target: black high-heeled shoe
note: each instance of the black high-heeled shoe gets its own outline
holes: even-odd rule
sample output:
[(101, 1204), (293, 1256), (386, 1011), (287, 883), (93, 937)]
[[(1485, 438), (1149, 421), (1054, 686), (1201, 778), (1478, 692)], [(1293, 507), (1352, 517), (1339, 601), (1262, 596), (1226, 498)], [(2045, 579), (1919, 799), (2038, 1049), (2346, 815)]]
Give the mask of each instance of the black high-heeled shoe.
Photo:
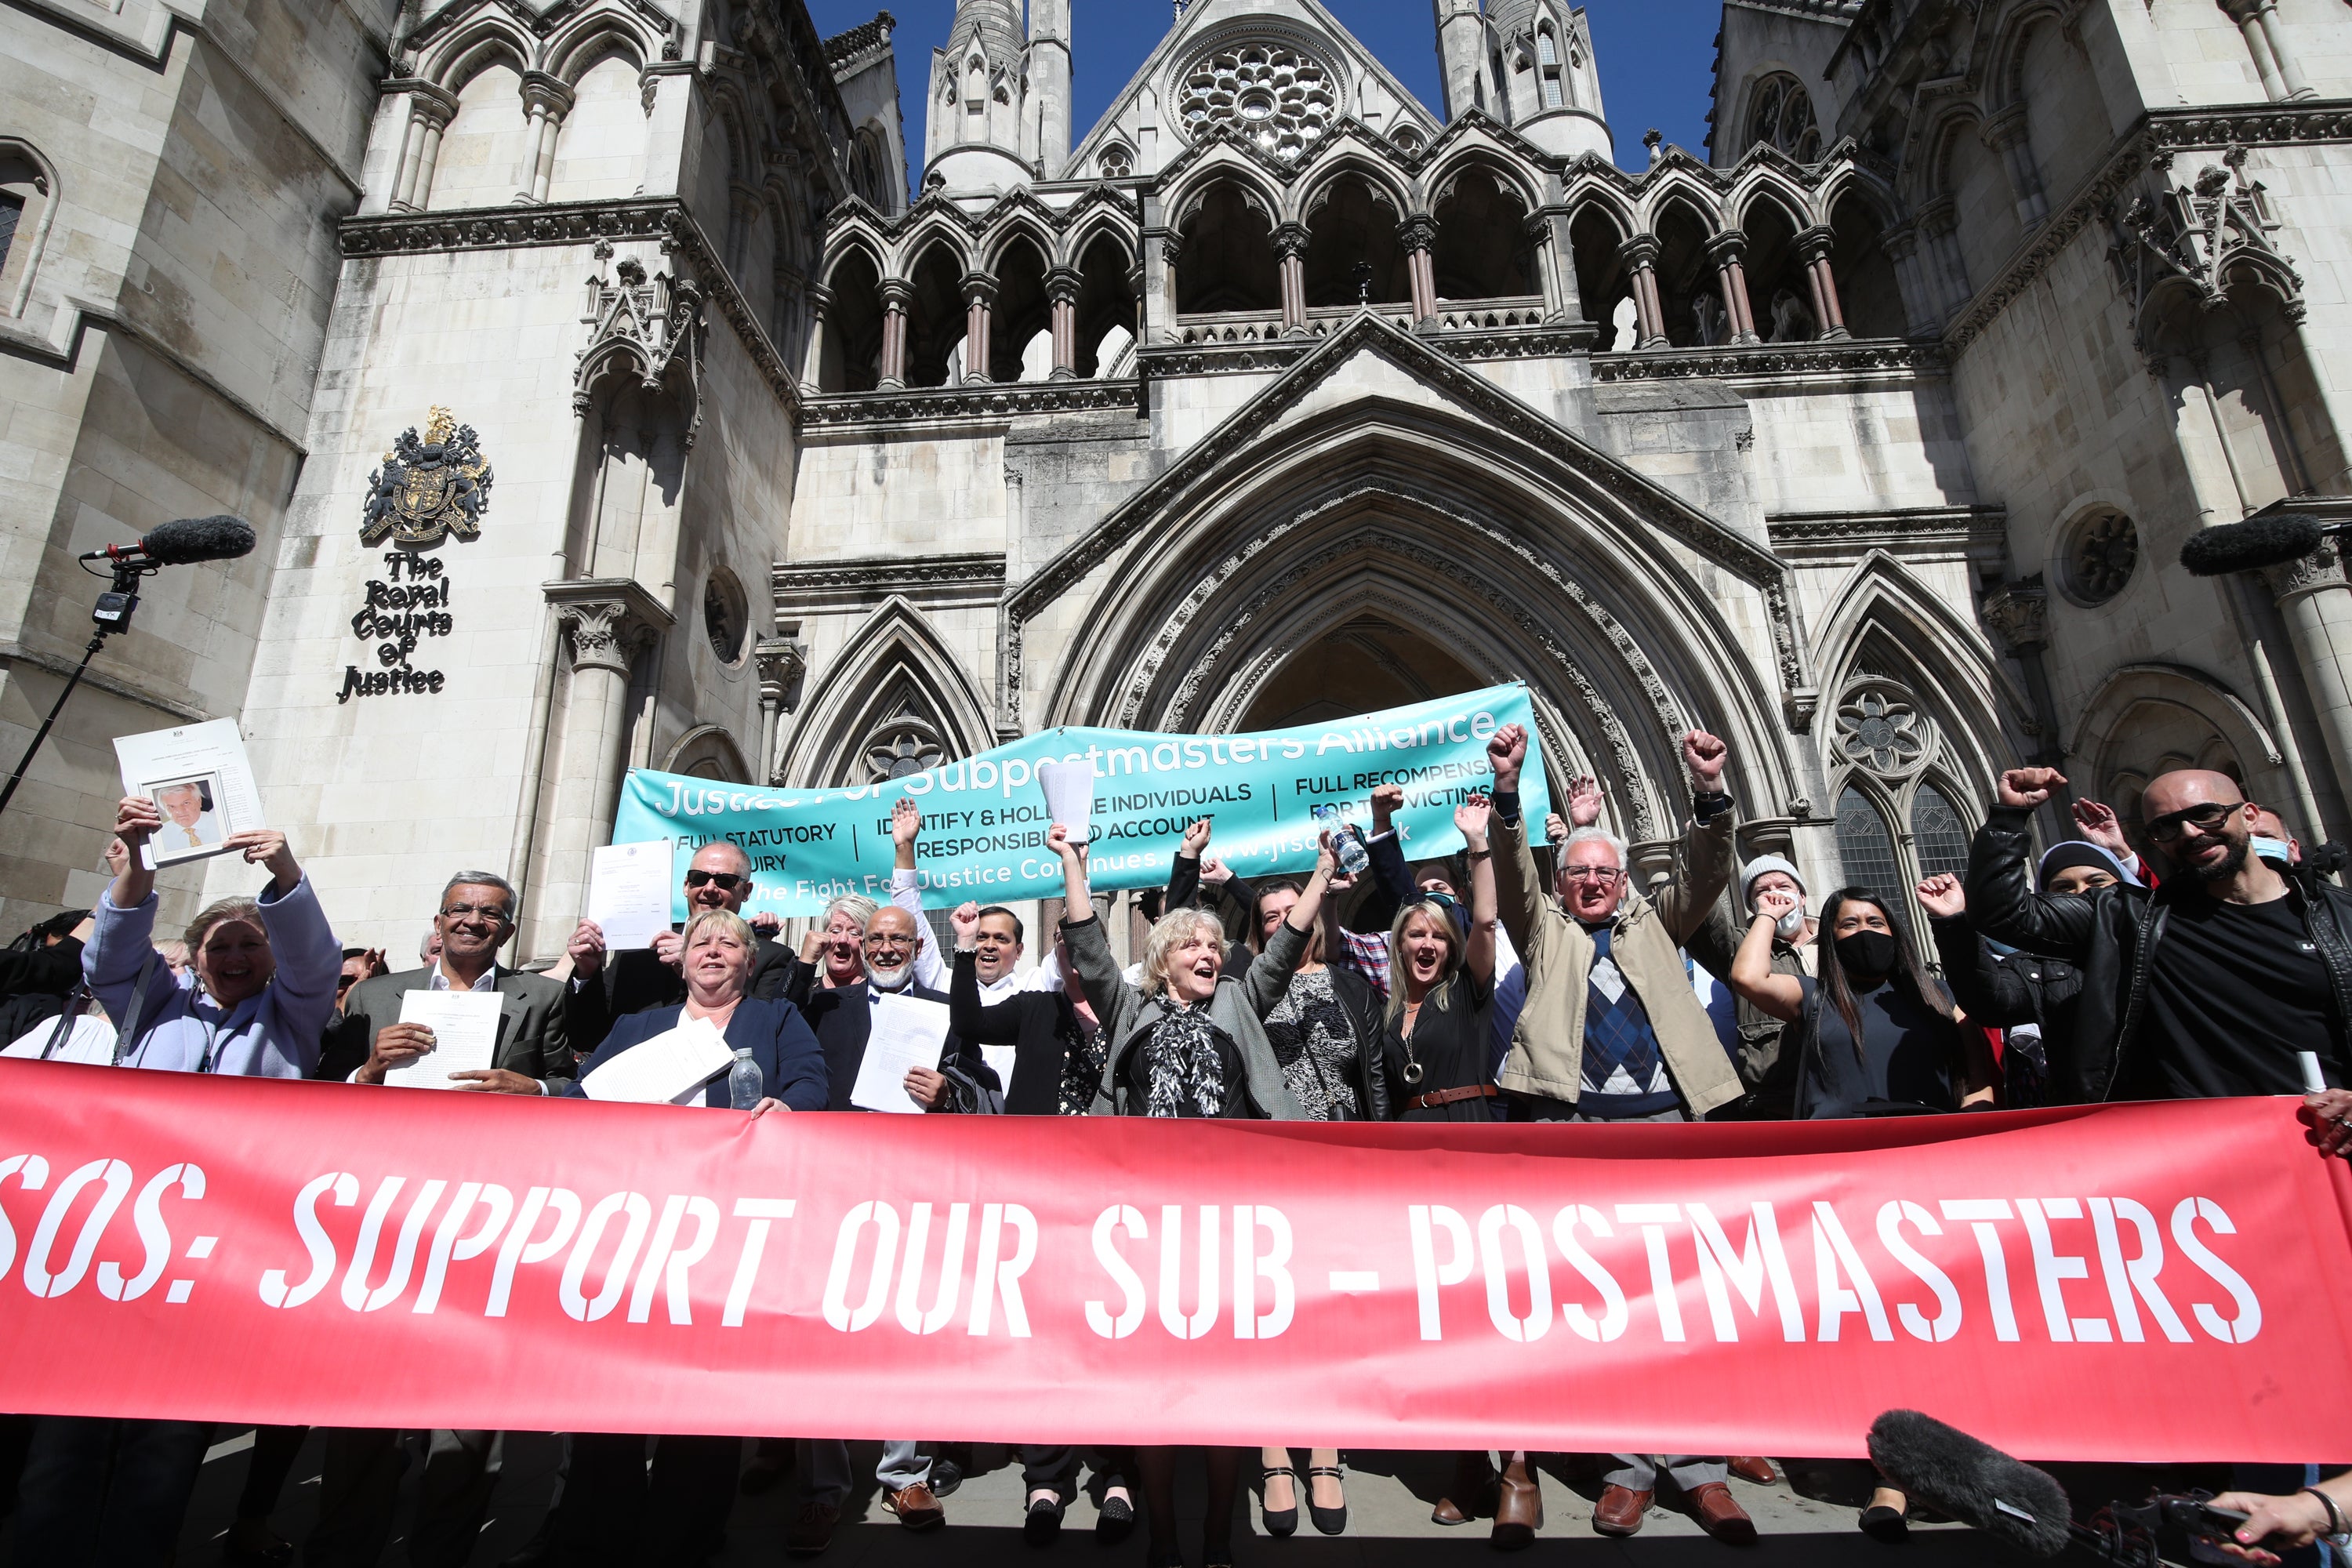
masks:
[(1276, 1476), (1288, 1478), (1293, 1485), (1294, 1501), (1291, 1507), (1278, 1511), (1265, 1505), (1264, 1490), (1261, 1494), (1262, 1522), (1267, 1534), (1274, 1537), (1287, 1537), (1295, 1534), (1298, 1521), (1298, 1509), (1296, 1501), (1299, 1487), (1296, 1471), (1289, 1466), (1265, 1467), (1263, 1479), (1269, 1481)]
[(1907, 1521), (1906, 1512), (1885, 1505), (1873, 1505), (1864, 1509), (1858, 1517), (1857, 1523), (1862, 1531), (1874, 1540), (1889, 1544), (1899, 1543), (1907, 1539)]
[[(1318, 1531), (1329, 1537), (1344, 1533), (1349, 1520), (1344, 1490), (1344, 1467), (1314, 1466), (1307, 1470), (1307, 1502), (1310, 1517)], [(1327, 1509), (1314, 1501), (1313, 1480), (1318, 1477), (1328, 1477), (1342, 1485), (1342, 1502), (1335, 1508)]]

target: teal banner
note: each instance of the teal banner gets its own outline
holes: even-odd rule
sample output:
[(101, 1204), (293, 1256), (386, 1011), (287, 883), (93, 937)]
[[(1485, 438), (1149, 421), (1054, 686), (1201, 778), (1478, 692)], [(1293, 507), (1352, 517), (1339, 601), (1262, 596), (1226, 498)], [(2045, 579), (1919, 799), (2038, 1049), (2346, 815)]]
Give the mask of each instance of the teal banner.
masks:
[[(613, 842), (672, 841), (679, 851), (719, 839), (740, 845), (751, 857), (757, 887), (746, 910), (807, 916), (845, 892), (888, 900), (894, 857), (889, 815), (899, 797), (912, 798), (925, 816), (916, 858), (928, 907), (1059, 896), (1061, 870), (1045, 840), (1052, 821), (1036, 773), (1040, 763), (1092, 761), (1096, 770), (1089, 876), (1096, 890), (1163, 886), (1183, 831), (1202, 816), (1215, 823), (1210, 852), (1249, 878), (1312, 868), (1320, 806), (1369, 831), (1370, 792), (1388, 783), (1402, 787), (1405, 804), (1394, 817), (1410, 859), (1444, 856), (1462, 847), (1451, 814), (1468, 791), (1487, 787), (1486, 740), (1503, 724), (1534, 725), (1527, 689), (1517, 683), (1327, 723), (1244, 735), (1196, 735), (1071, 727), (1042, 731), (971, 757), (881, 783), (821, 790), (761, 789), (638, 769), (626, 775)], [(1531, 746), (1522, 778), (1523, 808), (1538, 823), (1549, 807), (1539, 748)]]

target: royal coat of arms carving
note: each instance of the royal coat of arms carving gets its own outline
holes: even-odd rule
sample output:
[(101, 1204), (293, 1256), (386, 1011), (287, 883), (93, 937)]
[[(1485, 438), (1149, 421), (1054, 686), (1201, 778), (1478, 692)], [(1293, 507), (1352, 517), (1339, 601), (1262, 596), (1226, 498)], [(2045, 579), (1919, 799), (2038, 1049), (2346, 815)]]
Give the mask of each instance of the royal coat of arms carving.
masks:
[(477, 538), (494, 477), (472, 427), (457, 426), (447, 408), (433, 407), (422, 437), (414, 426), (403, 433), (371, 477), (360, 539), (372, 547), (390, 538), (402, 546), (437, 546), (448, 533), (467, 542)]

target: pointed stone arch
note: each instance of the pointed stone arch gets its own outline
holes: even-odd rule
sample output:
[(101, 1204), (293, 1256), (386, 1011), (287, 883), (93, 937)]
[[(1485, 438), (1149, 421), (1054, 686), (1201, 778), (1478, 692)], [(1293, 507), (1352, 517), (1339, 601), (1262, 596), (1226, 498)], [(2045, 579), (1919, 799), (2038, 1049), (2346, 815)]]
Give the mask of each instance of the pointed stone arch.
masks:
[(704, 723), (692, 726), (672, 745), (657, 771), (709, 778), (722, 783), (754, 784), (753, 769), (730, 731), (718, 724)]
[(882, 748), (909, 745), (909, 762), (928, 752), (942, 760), (969, 755), (995, 743), (986, 700), (970, 674), (924, 614), (903, 595), (893, 595), (856, 628), (830, 664), (804, 688), (818, 696), (800, 711), (772, 765), (772, 783), (822, 788), (868, 782), (878, 774), (872, 760)]

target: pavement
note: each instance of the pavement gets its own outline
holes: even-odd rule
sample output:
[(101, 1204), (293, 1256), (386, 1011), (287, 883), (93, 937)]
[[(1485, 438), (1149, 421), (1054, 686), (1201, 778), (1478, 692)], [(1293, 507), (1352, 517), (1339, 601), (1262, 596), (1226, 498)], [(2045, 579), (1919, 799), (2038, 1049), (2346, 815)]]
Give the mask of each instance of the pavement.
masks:
[[(1756, 1547), (1736, 1550), (1706, 1538), (1667, 1484), (1639, 1536), (1623, 1542), (1595, 1536), (1589, 1521), (1599, 1480), (1572, 1479), (1564, 1462), (1547, 1456), (1541, 1465), (1548, 1522), (1535, 1545), (1514, 1560), (1527, 1568), (1729, 1568), (1734, 1563), (1787, 1568), (1931, 1568), (1995, 1560), (1985, 1539), (1958, 1527), (1914, 1525), (1910, 1542), (1894, 1549), (1863, 1537), (1853, 1524), (1869, 1477), (1857, 1464), (1801, 1464), (1771, 1488), (1730, 1482), (1762, 1536)], [(1117, 1547), (1094, 1542), (1094, 1500), (1083, 1494), (1070, 1507), (1059, 1542), (1032, 1549), (1021, 1535), (1024, 1494), (1017, 1455), (1000, 1445), (962, 1448), (971, 1465), (962, 1485), (944, 1501), (948, 1522), (940, 1531), (917, 1536), (882, 1511), (871, 1489), (851, 1499), (831, 1550), (813, 1562), (816, 1568), (925, 1568), (999, 1563), (1019, 1568), (1141, 1568), (1146, 1549), (1141, 1527)], [(1449, 1530), (1432, 1521), (1429, 1511), (1452, 1478), (1448, 1455), (1369, 1451), (1347, 1453), (1349, 1521), (1343, 1536), (1321, 1538), (1302, 1514), (1298, 1535), (1282, 1540), (1264, 1536), (1254, 1483), (1245, 1489), (1234, 1533), (1238, 1568), (1496, 1568), (1506, 1561), (1487, 1546), (1486, 1521)], [(492, 1568), (531, 1539), (544, 1515), (561, 1457), (557, 1440), (541, 1435), (510, 1435), (491, 1518), (470, 1561), (471, 1568)], [(209, 1454), (177, 1554), (180, 1568), (216, 1564), (247, 1468), (251, 1431), (226, 1429)], [(786, 1562), (782, 1537), (796, 1506), (790, 1478), (765, 1495), (738, 1498), (720, 1564), (772, 1567)], [(314, 1433), (289, 1479), (273, 1526), (299, 1543), (316, 1516), (320, 1441)], [(1200, 1470), (1180, 1463), (1179, 1511), (1188, 1561), (1199, 1566)], [(870, 1477), (877, 1447), (853, 1444), (856, 1473)], [(396, 1537), (383, 1560), (385, 1568), (409, 1568), (403, 1542)]]

